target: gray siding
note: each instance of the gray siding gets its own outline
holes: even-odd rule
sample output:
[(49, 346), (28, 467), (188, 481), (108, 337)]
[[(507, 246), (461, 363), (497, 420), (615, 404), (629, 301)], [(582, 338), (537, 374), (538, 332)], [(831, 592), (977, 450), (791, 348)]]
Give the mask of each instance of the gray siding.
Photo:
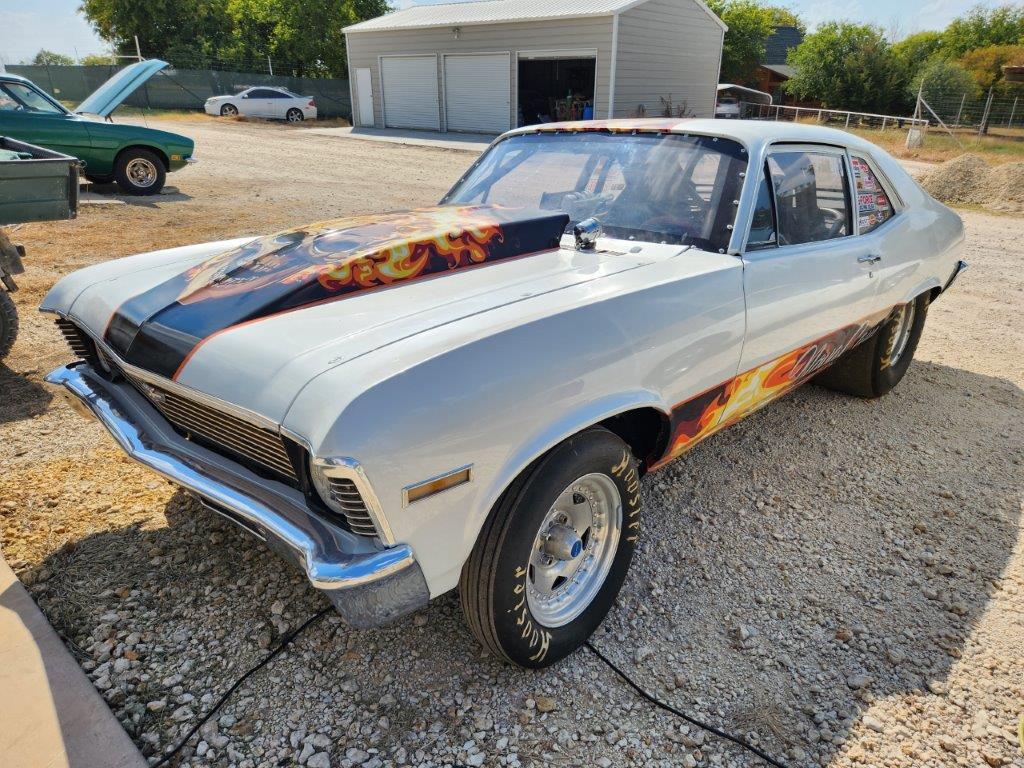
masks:
[[(383, 127), (382, 94), (378, 56), (392, 54), (437, 54), (439, 92), (442, 101), (441, 116), (442, 131), (446, 128), (443, 104), (443, 71), (442, 54), (459, 53), (511, 52), (511, 126), (516, 126), (517, 102), (517, 51), (586, 49), (597, 50), (596, 72), (595, 117), (607, 116), (611, 57), (611, 17), (592, 17), (538, 22), (462, 26), (457, 41), (450, 28), (417, 29), (377, 32), (355, 32), (347, 34), (350, 80), (353, 85), (353, 100), (357, 99), (355, 69), (370, 68), (372, 75), (375, 126)], [(353, 103), (353, 115), (358, 115), (358, 104)]]
[[(697, 117), (713, 117), (724, 31), (709, 15), (692, 0), (649, 0), (619, 15), (618, 51), (614, 97), (614, 118), (634, 116), (639, 105), (645, 105), (647, 117), (660, 117), (662, 109), (660, 97), (671, 98), (673, 105), (686, 104), (687, 114)], [(607, 112), (597, 111), (596, 116), (605, 117)]]

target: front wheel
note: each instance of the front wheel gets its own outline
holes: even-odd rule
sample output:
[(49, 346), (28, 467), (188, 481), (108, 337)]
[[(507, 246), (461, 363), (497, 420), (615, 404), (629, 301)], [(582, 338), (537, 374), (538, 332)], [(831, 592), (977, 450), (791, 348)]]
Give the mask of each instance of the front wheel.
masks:
[(126, 149), (118, 156), (115, 165), (115, 179), (117, 184), (125, 193), (135, 195), (151, 195), (159, 193), (163, 187), (166, 179), (166, 170), (161, 159), (153, 151), (140, 147)]
[(9, 293), (0, 288), (0, 360), (6, 357), (12, 348), (18, 333), (19, 323), (15, 304)]
[(496, 503), (462, 572), (459, 585), (461, 604), (469, 626), (478, 641), (497, 656), (524, 667), (541, 668), (555, 663), (581, 646), (605, 617), (621, 587), (631, 562), (640, 528), (640, 491), (637, 464), (626, 443), (604, 428), (592, 428), (569, 438), (525, 470)]
[(924, 327), (930, 300), (929, 293), (924, 293), (913, 300), (896, 308), (875, 334), (842, 356), (831, 366), (816, 377), (814, 382), (828, 388), (863, 398), (877, 398), (891, 391), (905, 375), (913, 358)]
[(221, 107), (220, 112), (221, 116), (229, 117), (233, 117), (238, 116), (239, 112), (237, 107), (231, 104), (226, 104)]
[(296, 108), (292, 108), (287, 111), (286, 116), (286, 120), (291, 123), (296, 123), (304, 121), (304, 113), (300, 109)]

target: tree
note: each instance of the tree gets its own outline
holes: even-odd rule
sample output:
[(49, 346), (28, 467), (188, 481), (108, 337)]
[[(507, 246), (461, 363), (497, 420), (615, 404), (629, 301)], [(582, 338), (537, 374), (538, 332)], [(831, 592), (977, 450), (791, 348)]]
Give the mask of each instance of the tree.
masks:
[(87, 66), (107, 66), (116, 64), (116, 59), (110, 54), (89, 54), (79, 59), (79, 64)]
[(712, 0), (707, 4), (722, 20), (728, 27), (723, 44), (720, 81), (743, 84), (751, 81), (758, 63), (765, 54), (764, 42), (774, 29), (772, 10), (751, 0)]
[(952, 58), (957, 58), (974, 49), (992, 46), (1024, 44), (1024, 5), (1014, 4), (1006, 4), (991, 9), (981, 5), (976, 6), (966, 14), (953, 20), (948, 26), (943, 34), (943, 46)]
[(891, 46), (892, 53), (896, 61), (908, 72), (914, 72), (933, 56), (942, 55), (943, 33), (936, 31), (925, 31), (910, 35)]
[(919, 88), (925, 100), (938, 110), (942, 98), (958, 100), (965, 94), (969, 100), (979, 96), (979, 90), (970, 73), (958, 63), (941, 57), (934, 57), (922, 66), (908, 86), (908, 93), (916, 98)]
[(31, 63), (35, 65), (54, 65), (67, 66), (75, 63), (72, 57), (44, 49), (41, 49), (34, 57)]
[(859, 25), (846, 22), (830, 22), (821, 26), (789, 54), (788, 62), (797, 72), (785, 85), (787, 91), (802, 100), (820, 100), (825, 107), (857, 111), (881, 112), (905, 107), (905, 75), (894, 59), (891, 49), (880, 28), (870, 25)]
[(776, 6), (768, 6), (766, 9), (770, 15), (773, 27), (784, 26), (791, 26), (795, 27), (805, 34), (806, 30), (806, 25), (802, 19), (794, 12), (788, 8)]
[(1008, 83), (1003, 80), (1002, 65), (1017, 64), (1024, 65), (1024, 45), (998, 45), (979, 48), (968, 52), (961, 57), (958, 62), (969, 74), (973, 81), (980, 89), (985, 91), (994, 86), (1000, 90), (1020, 90), (1022, 85), (1014, 83)]

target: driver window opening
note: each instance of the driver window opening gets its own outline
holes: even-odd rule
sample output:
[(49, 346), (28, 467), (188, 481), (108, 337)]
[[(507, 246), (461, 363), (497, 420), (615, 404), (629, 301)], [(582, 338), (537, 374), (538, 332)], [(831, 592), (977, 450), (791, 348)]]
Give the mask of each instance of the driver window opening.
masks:
[(775, 152), (768, 158), (768, 168), (774, 189), (779, 245), (793, 245), (811, 242), (819, 242), (851, 235), (849, 194), (845, 164), (841, 155), (807, 152)]
[(7, 111), (21, 111), (54, 114), (63, 114), (63, 112), (46, 98), (33, 89), (19, 83), (8, 82), (0, 85), (0, 110)]

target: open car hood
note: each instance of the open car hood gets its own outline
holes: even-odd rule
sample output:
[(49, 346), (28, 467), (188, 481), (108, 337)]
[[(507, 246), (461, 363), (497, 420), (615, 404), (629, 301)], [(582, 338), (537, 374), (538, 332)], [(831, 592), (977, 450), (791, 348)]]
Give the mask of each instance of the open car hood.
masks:
[(78, 105), (75, 112), (81, 114), (94, 114), (106, 118), (128, 97), (158, 72), (169, 66), (168, 62), (155, 59), (138, 62), (121, 69)]

